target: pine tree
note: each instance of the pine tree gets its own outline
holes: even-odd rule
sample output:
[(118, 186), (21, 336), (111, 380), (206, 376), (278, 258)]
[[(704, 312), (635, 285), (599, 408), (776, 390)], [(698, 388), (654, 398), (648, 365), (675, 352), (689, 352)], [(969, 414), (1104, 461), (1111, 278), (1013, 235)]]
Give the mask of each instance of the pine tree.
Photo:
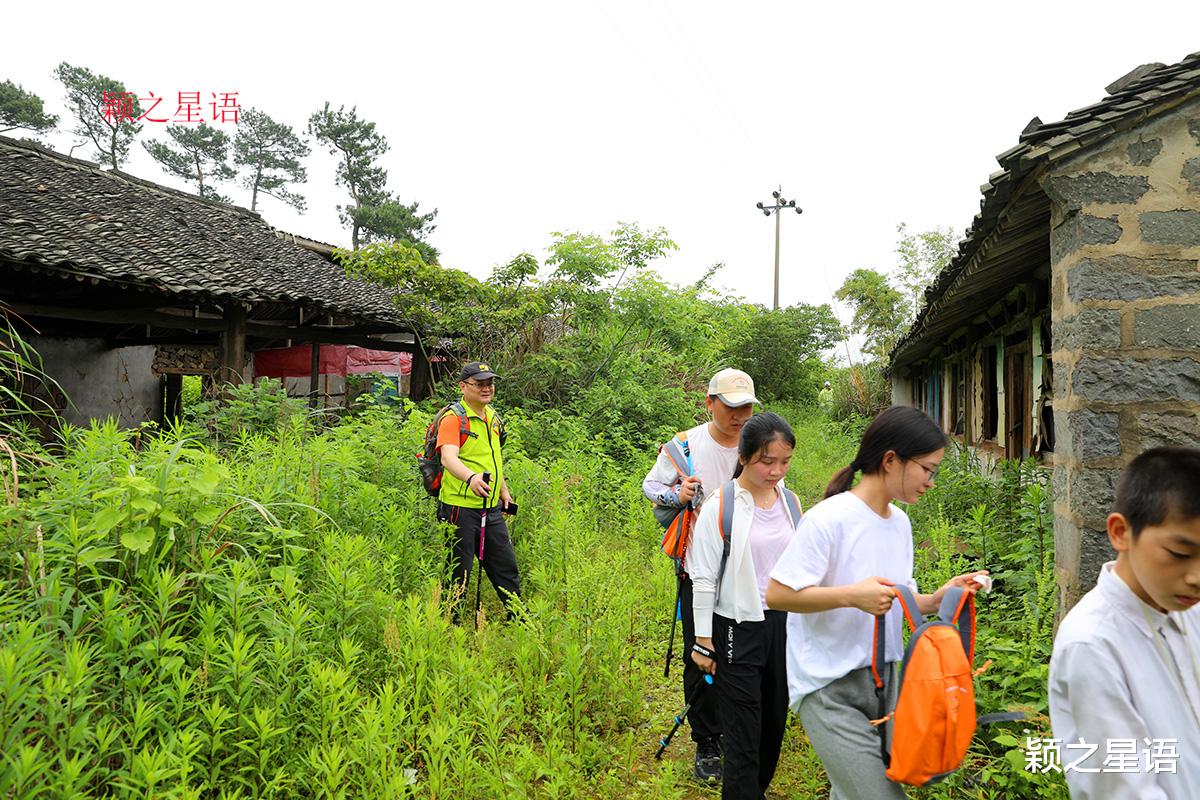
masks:
[(137, 96), (126, 90), (123, 84), (106, 76), (98, 75), (83, 67), (76, 67), (61, 61), (54, 74), (66, 89), (67, 103), (77, 121), (72, 133), (82, 139), (91, 141), (96, 148), (97, 156), (115, 170), (128, 158), (129, 147), (140, 132), (142, 125), (136, 120), (143, 114)]
[(202, 122), (198, 126), (184, 125), (169, 125), (165, 131), (178, 147), (174, 148), (158, 140), (144, 143), (145, 150), (170, 174), (196, 184), (200, 197), (224, 203), (231, 203), (230, 199), (217, 192), (212, 184), (216, 181), (232, 179), (236, 174), (226, 161), (230, 140), (226, 134)]
[(9, 81), (2, 81), (0, 85), (0, 134), (16, 130), (27, 130), (37, 134), (45, 133), (55, 128), (58, 121), (58, 116), (45, 113), (43, 102), (37, 95), (26, 91), (20, 86)]
[(436, 209), (425, 215), (417, 213), (418, 204), (406, 205), (386, 190), (387, 172), (377, 163), (390, 149), (386, 139), (376, 131), (374, 123), (359, 119), (354, 107), (348, 113), (343, 106), (335, 112), (326, 101), (324, 108), (310, 116), (308, 131), (334, 155), (339, 157), (336, 179), (337, 184), (347, 187), (352, 203), (338, 208), (340, 220), (352, 228), (352, 249), (356, 250), (364, 243), (381, 240), (394, 240), (416, 247), (430, 263), (436, 263), (437, 251), (422, 240), (434, 229), (432, 221), (436, 215)]
[(275, 198), (302, 212), (307, 208), (305, 198), (289, 189), (289, 184), (306, 182), (306, 169), (299, 160), (309, 155), (311, 149), (296, 134), (292, 127), (275, 121), (265, 113), (250, 108), (243, 110), (234, 143), (234, 164), (246, 168), (243, 178), (243, 185), (251, 191), (251, 210), (256, 211), (259, 192)]

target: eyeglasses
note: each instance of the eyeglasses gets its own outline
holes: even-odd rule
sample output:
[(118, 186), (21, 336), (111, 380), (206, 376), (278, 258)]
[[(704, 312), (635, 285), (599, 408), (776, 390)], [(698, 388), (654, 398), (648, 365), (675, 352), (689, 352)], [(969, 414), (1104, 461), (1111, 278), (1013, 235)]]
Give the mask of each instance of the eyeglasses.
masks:
[(927, 480), (931, 482), (937, 478), (940, 470), (940, 465), (932, 467), (926, 465), (915, 459), (909, 459), (920, 466), (927, 474)]
[(478, 381), (467, 380), (463, 382), (469, 385), (480, 388), (490, 388), (494, 387), (494, 380)]

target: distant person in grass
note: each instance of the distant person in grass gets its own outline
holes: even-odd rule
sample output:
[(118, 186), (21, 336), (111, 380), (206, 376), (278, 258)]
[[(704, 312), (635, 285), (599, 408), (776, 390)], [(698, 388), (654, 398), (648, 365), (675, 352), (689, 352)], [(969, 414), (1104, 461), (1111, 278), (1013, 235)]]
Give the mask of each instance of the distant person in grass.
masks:
[[(713, 493), (732, 477), (738, 462), (738, 444), (742, 428), (752, 414), (757, 401), (753, 380), (744, 371), (723, 368), (709, 382), (706, 405), (712, 420), (685, 431), (693, 467), (693, 475), (682, 480), (662, 447), (656, 463), (644, 479), (643, 490), (646, 497), (656, 505), (679, 508), (689, 505), (699, 510), (708, 494)], [(715, 693), (708, 692), (701, 695), (688, 714), (691, 735), (697, 746), (693, 774), (704, 783), (721, 782), (721, 730)], [(686, 698), (704, 677), (690, 656), (695, 639), (692, 581), (685, 571), (679, 575), (680, 613), (683, 629), (683, 685)]]
[[(460, 370), (460, 387), (470, 429), (468, 439), (460, 445), (460, 417), (448, 412), (440, 422), (437, 439), (444, 471), (439, 497), (438, 519), (455, 524), (454, 540), (449, 555), (454, 588), (460, 596), (455, 615), (460, 618), (465, 604), (461, 598), (469, 581), (473, 562), (478, 552), (483, 516), (488, 515), (481, 565), (511, 616), (514, 602), (520, 595), (520, 574), (502, 510), (513, 502), (505, 477), (501, 441), (501, 423), (491, 403), (495, 396), (495, 381), (501, 378), (486, 364), (471, 361)], [(485, 472), (491, 476), (485, 481)]]

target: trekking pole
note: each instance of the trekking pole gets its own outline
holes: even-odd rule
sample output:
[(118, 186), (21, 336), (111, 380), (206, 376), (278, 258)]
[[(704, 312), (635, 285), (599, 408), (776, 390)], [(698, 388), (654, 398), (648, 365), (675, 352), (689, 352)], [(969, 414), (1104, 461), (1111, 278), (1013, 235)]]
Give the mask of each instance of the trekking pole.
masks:
[(672, 626), (669, 639), (664, 668), (664, 678), (669, 678), (669, 670), (673, 657), (673, 649), (675, 633), (682, 611), (681, 606), (682, 574), (682, 562), (676, 563), (677, 591), (675, 601), (673, 607), (673, 613)]
[[(485, 549), (485, 541), (488, 512), (487, 502), (490, 497), (485, 499), (485, 504), (481, 512), (481, 525), (479, 539), (478, 555), (479, 567), (477, 579), (477, 588), (475, 608), (475, 628), (478, 629), (481, 604), (481, 590), (483, 575), (483, 561)], [(491, 475), (487, 472), (482, 473), (483, 482), (490, 485)]]
[(693, 691), (691, 698), (680, 713), (673, 718), (674, 724), (672, 729), (659, 743), (659, 747), (655, 755), (655, 760), (660, 760), (666, 748), (685, 719), (687, 714), (704, 690), (713, 683), (713, 675), (705, 674)]

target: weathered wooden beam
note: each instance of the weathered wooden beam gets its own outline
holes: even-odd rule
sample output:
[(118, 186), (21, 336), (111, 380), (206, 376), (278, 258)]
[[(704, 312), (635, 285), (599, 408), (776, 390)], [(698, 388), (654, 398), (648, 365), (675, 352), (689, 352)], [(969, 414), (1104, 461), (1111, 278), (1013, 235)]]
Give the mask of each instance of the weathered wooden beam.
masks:
[(245, 362), (246, 350), (246, 309), (237, 304), (228, 306), (225, 313), (225, 328), (221, 336), (221, 367), (218, 377), (221, 381), (234, 384), (240, 384), (244, 382), (243, 370)]
[[(8, 307), (21, 317), (41, 317), (64, 320), (130, 325), (148, 324), (160, 329), (202, 331), (224, 333), (228, 327), (225, 319), (209, 317), (196, 317), (143, 309), (131, 310), (107, 310), (74, 308), (34, 304), (8, 303)], [(367, 348), (395, 352), (412, 352), (416, 347), (414, 343), (381, 339), (389, 334), (378, 334), (339, 327), (298, 326), (290, 323), (274, 324), (268, 322), (247, 320), (244, 324), (245, 335), (258, 338), (281, 340), (291, 339), (300, 342), (315, 342), (331, 344), (352, 344)]]
[(317, 406), (319, 384), (320, 343), (314, 342), (311, 346), (311, 359), (310, 382), (309, 405), (314, 410)]
[(419, 343), (412, 352), (412, 366), (410, 380), (410, 397), (415, 401), (420, 401), (429, 397), (432, 392), (432, 384), (430, 366), (425, 350)]

